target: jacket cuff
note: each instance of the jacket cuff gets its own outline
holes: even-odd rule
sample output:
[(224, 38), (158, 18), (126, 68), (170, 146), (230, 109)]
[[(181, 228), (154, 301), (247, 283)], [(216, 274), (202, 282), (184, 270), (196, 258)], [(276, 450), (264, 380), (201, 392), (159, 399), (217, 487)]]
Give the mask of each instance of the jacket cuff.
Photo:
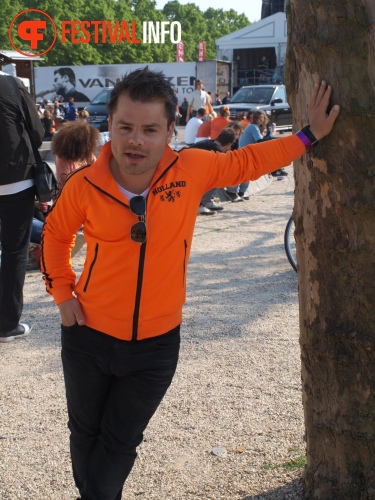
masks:
[(63, 302), (70, 300), (74, 298), (72, 287), (68, 285), (64, 285), (59, 287), (50, 289), (50, 293), (52, 294), (55, 304), (58, 305)]

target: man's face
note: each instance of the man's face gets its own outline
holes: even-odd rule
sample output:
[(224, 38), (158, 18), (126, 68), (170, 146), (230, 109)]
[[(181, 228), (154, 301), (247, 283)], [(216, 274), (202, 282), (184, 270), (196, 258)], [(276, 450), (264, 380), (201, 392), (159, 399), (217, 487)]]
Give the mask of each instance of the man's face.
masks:
[(203, 82), (197, 82), (196, 85), (196, 90), (200, 91), (201, 90), (203, 89)]
[(229, 144), (228, 144), (224, 146), (221, 146), (222, 151), (223, 153), (226, 152), (230, 151), (232, 144), (233, 143)]
[(141, 175), (156, 168), (164, 152), (166, 146), (171, 140), (174, 128), (174, 121), (168, 128), (164, 105), (162, 101), (140, 102), (131, 100), (125, 92), (119, 96), (116, 109), (113, 114), (108, 120), (108, 124), (111, 140), (112, 151), (116, 162), (121, 173), (129, 175)]
[(231, 129), (234, 131), (235, 135), (235, 140), (234, 142), (239, 139), (239, 138), (241, 134), (241, 130), (235, 129)]
[(66, 85), (67, 79), (66, 75), (62, 76), (58, 73), (57, 72), (54, 76), (54, 81), (53, 85), (56, 92), (58, 93), (65, 89)]

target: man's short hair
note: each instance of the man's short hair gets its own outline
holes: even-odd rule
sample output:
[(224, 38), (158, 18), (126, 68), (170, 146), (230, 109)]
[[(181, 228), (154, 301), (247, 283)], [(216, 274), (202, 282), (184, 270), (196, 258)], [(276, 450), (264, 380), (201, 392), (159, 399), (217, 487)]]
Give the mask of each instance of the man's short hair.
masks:
[(204, 117), (206, 112), (205, 108), (199, 108), (197, 111), (197, 116), (202, 117)]
[(222, 146), (224, 147), (230, 145), (231, 145), (235, 142), (236, 138), (236, 136), (234, 130), (230, 128), (224, 128), (220, 133), (215, 140)]
[(242, 132), (243, 128), (241, 124), (237, 121), (230, 121), (226, 126), (226, 128), (230, 128), (236, 131)]
[(74, 86), (76, 85), (76, 79), (74, 71), (70, 68), (64, 67), (65, 68), (60, 68), (54, 71), (54, 74), (60, 74), (61, 77), (67, 75), (70, 83)]
[(107, 107), (109, 114), (112, 116), (116, 109), (120, 94), (127, 94), (132, 101), (146, 102), (155, 102), (159, 101), (164, 103), (168, 126), (175, 121), (176, 105), (175, 95), (172, 88), (162, 72), (149, 70), (147, 65), (143, 69), (139, 69), (129, 73), (120, 81), (117, 83), (111, 93)]

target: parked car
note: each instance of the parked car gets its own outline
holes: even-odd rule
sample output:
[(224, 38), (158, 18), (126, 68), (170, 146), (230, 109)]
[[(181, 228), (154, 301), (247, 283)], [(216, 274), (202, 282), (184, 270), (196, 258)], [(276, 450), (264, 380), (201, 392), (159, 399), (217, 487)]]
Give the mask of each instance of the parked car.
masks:
[(99, 129), (100, 132), (108, 132), (108, 115), (107, 104), (113, 87), (109, 87), (104, 89), (99, 92), (85, 109), (89, 112), (89, 116), (86, 121), (91, 125)]
[[(243, 113), (252, 110), (262, 109), (266, 113), (270, 121), (276, 124), (276, 130), (281, 131), (292, 129), (292, 115), (289, 104), (287, 102), (285, 85), (257, 85), (255, 86), (243, 86), (236, 92), (230, 100), (229, 104), (225, 104), (230, 108), (230, 117), (232, 120), (236, 118), (237, 113)], [(214, 110), (218, 113), (220, 106), (213, 106)]]

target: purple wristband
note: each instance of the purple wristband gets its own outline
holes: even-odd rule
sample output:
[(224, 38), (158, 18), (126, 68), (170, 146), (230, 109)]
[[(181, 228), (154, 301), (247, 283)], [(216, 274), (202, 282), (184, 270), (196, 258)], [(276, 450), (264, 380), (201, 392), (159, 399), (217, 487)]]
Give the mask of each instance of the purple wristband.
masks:
[(311, 148), (312, 144), (310, 140), (305, 134), (302, 130), (301, 130), (296, 133), (296, 136), (302, 141), (306, 148), (306, 151), (309, 151)]

